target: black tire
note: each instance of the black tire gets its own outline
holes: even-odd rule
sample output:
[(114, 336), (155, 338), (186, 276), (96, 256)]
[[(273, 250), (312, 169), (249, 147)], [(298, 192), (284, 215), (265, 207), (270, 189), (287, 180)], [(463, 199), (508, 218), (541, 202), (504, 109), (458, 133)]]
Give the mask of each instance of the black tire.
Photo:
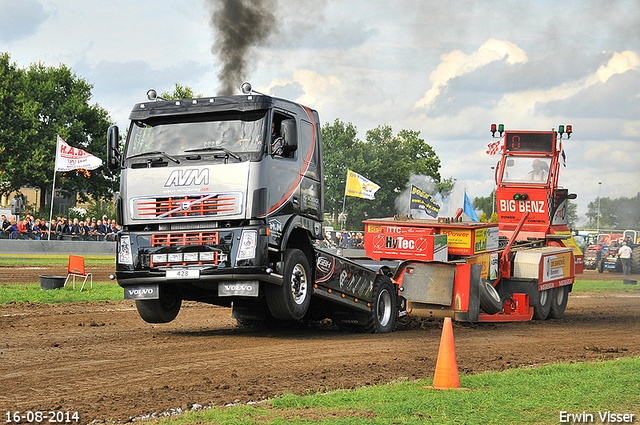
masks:
[(271, 284), (266, 285), (266, 292), (267, 304), (271, 313), (276, 319), (285, 320), (298, 320), (302, 319), (308, 310), (310, 303), (313, 281), (312, 275), (308, 260), (302, 251), (295, 249), (286, 249), (284, 256), (283, 285), (280, 286)]
[(640, 245), (634, 248), (632, 252), (631, 261), (631, 273), (634, 274), (640, 274)]
[(560, 319), (563, 315), (565, 311), (567, 305), (569, 290), (569, 285), (554, 288), (551, 298), (551, 307), (549, 312), (548, 319)]
[(364, 333), (388, 333), (393, 331), (397, 316), (397, 308), (396, 303), (397, 295), (394, 291), (394, 286), (389, 277), (382, 275), (378, 275), (374, 283), (372, 302), (372, 310), (369, 314), (368, 324), (361, 328)]
[(145, 322), (152, 323), (168, 323), (175, 319), (180, 310), (182, 301), (178, 296), (168, 291), (163, 291), (161, 287), (160, 294), (160, 299), (150, 300), (135, 300), (136, 307), (140, 316)]
[(604, 260), (600, 259), (601, 260), (597, 260), (596, 265), (597, 263), (597, 269), (598, 273), (603, 273), (604, 271)]
[(489, 281), (482, 277), (479, 284), (479, 292), (480, 306), (483, 311), (487, 314), (491, 315), (499, 313), (502, 309), (502, 302), (499, 294), (493, 285)]
[(547, 289), (549, 290), (540, 291), (536, 294), (538, 299), (534, 302), (534, 312), (533, 319), (538, 320), (544, 320), (548, 317), (552, 304), (553, 293), (553, 289)]

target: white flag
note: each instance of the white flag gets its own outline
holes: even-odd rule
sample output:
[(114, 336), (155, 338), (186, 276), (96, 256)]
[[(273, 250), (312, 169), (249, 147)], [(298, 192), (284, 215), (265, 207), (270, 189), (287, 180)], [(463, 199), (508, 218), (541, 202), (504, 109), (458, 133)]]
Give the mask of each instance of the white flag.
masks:
[(62, 171), (64, 172), (76, 169), (83, 169), (92, 170), (102, 166), (102, 160), (80, 149), (74, 148), (67, 144), (63, 139), (58, 136), (57, 141), (55, 167), (55, 171)]

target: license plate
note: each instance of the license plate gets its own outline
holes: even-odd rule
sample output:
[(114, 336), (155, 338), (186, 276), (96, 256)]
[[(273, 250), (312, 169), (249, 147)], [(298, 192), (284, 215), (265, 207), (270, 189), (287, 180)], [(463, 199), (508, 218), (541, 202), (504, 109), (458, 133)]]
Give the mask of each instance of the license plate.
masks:
[(200, 270), (196, 269), (175, 269), (171, 270), (166, 270), (166, 279), (198, 279), (200, 276)]

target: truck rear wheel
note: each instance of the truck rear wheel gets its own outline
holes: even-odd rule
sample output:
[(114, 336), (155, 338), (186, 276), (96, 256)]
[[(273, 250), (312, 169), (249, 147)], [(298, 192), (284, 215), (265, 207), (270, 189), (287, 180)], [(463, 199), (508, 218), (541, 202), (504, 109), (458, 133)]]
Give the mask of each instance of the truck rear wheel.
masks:
[(311, 295), (312, 275), (307, 257), (299, 249), (286, 249), (284, 256), (283, 285), (279, 286), (270, 284), (266, 286), (266, 292), (267, 304), (271, 313), (276, 319), (285, 320), (298, 320), (303, 318), (309, 308)]
[(372, 310), (369, 314), (368, 324), (362, 327), (362, 331), (368, 333), (388, 333), (392, 331), (395, 325), (397, 315), (396, 300), (396, 295), (394, 292), (394, 286), (389, 277), (382, 275), (378, 275), (374, 283), (372, 302)]
[(152, 323), (168, 323), (175, 319), (180, 310), (182, 301), (178, 296), (168, 291), (163, 291), (161, 288), (160, 293), (160, 298), (153, 300), (135, 300), (136, 307), (140, 316), (145, 322)]
[(552, 305), (552, 301), (553, 289), (538, 292), (538, 298), (534, 305), (534, 310), (533, 319), (538, 320), (545, 320), (548, 316)]
[(563, 315), (565, 311), (567, 305), (569, 290), (569, 285), (556, 288), (554, 288), (551, 297), (551, 305), (549, 313), (548, 318), (553, 319), (560, 319)]
[(502, 310), (502, 303), (499, 294), (493, 285), (489, 281), (484, 278), (481, 278), (479, 286), (479, 292), (480, 306), (482, 310), (486, 313), (490, 315), (496, 314)]

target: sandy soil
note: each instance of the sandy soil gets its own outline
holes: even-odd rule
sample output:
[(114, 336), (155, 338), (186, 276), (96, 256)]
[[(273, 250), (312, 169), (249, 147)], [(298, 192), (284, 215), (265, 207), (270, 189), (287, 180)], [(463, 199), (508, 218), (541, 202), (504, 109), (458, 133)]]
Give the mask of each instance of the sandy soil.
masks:
[[(4, 415), (6, 411), (50, 410), (79, 411), (80, 423), (126, 422), (132, 417), (179, 408), (185, 410), (194, 405), (217, 405), (262, 400), (287, 392), (303, 394), (307, 391), (352, 388), (404, 379), (417, 379), (433, 376), (441, 331), (441, 322), (415, 318), (402, 323), (396, 332), (384, 335), (343, 334), (325, 323), (310, 327), (257, 331), (237, 328), (228, 309), (186, 302), (176, 320), (165, 325), (150, 325), (140, 320), (132, 301), (109, 302), (50, 305), (26, 303), (0, 306), (0, 406)], [(458, 367), (461, 374), (570, 361), (590, 361), (640, 355), (640, 340), (637, 336), (640, 323), (640, 293), (635, 291), (615, 293), (571, 293), (564, 319), (535, 322), (489, 324), (453, 323)], [(7, 276), (22, 279), (31, 272), (31, 282), (37, 282), (37, 274), (64, 274), (64, 270), (11, 270), (0, 268), (0, 282), (6, 282)], [(620, 280), (620, 275), (594, 273), (595, 278), (611, 277)], [(96, 277), (111, 271), (99, 270)]]

